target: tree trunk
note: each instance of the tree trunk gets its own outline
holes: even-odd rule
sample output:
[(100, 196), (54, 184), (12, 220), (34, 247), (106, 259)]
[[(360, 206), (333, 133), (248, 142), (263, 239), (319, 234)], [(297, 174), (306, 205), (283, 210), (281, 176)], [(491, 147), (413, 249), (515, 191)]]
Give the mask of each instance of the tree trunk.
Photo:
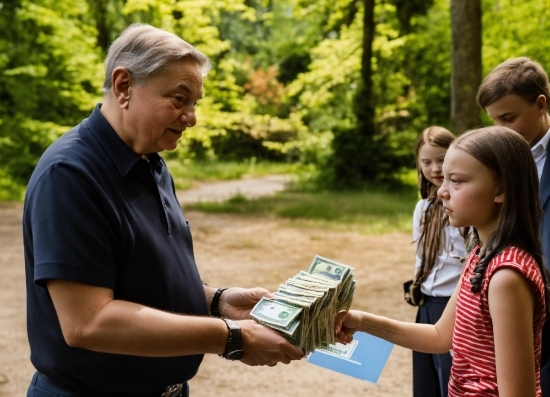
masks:
[(373, 93), (372, 70), (372, 47), (374, 39), (374, 29), (375, 25), (374, 18), (374, 12), (375, 0), (364, 0), (363, 36), (362, 47), (361, 70), (361, 77), (362, 83), (358, 94), (359, 100), (356, 106), (356, 113), (360, 125), (368, 126), (364, 133), (372, 136), (374, 132), (371, 126), (373, 124), (374, 112), (374, 102), (372, 97)]
[(374, 109), (372, 71), (372, 45), (374, 37), (374, 10), (375, 0), (363, 0), (364, 8), (361, 77), (358, 89), (354, 98), (354, 112), (357, 118), (357, 126), (350, 128), (337, 128), (333, 130), (334, 137), (332, 143), (333, 153), (326, 171), (330, 170), (328, 179), (334, 188), (352, 188), (359, 187), (366, 181), (376, 180), (380, 173), (379, 171), (385, 151), (376, 135), (374, 120)]
[(110, 28), (108, 22), (109, 13), (108, 6), (109, 0), (88, 0), (88, 6), (91, 14), (94, 21), (97, 32), (97, 45), (101, 48), (104, 53), (106, 53), (109, 45), (110, 33)]
[(460, 134), (468, 129), (475, 128), (481, 124), (480, 111), (475, 102), (477, 90), (481, 81), (482, 66), (481, 59), (482, 34), (481, 11), (481, 0), (451, 0), (452, 60), (451, 83), (451, 128), (455, 134)]

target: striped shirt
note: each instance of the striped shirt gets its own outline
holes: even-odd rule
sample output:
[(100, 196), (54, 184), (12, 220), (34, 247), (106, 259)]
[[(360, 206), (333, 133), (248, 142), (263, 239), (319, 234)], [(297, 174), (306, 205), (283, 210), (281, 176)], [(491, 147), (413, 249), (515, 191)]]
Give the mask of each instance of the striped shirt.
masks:
[(503, 267), (510, 267), (518, 270), (530, 281), (535, 298), (535, 310), (533, 322), (535, 362), (537, 389), (537, 397), (541, 397), (540, 380), (541, 335), (545, 315), (545, 303), (543, 279), (538, 265), (531, 255), (516, 247), (511, 247), (505, 249), (493, 258), (487, 267), (480, 294), (472, 293), (470, 279), (474, 269), (479, 261), (478, 248), (474, 249), (468, 258), (461, 279), (462, 284), (458, 296), (455, 323), (452, 344), (454, 354), (448, 397), (498, 396), (498, 391), (492, 322), (489, 310), (488, 297), (489, 281), (496, 270)]

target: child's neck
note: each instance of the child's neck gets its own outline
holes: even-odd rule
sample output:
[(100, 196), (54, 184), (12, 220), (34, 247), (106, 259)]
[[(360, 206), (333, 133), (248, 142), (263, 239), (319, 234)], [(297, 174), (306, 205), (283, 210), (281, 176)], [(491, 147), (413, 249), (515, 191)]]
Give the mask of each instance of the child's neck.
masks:
[(487, 247), (487, 245), (492, 236), (496, 233), (496, 228), (494, 229), (489, 231), (485, 231), (477, 229), (479, 239), (480, 253), (484, 251)]
[(543, 121), (544, 134), (547, 133), (550, 128), (550, 114), (548, 113), (547, 112), (544, 116)]

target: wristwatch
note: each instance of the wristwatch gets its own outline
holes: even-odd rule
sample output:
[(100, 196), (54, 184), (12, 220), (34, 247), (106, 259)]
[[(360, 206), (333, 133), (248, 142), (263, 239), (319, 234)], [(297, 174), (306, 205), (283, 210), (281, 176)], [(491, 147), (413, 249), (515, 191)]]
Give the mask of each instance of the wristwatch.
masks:
[(238, 323), (232, 320), (225, 318), (221, 318), (226, 323), (229, 333), (225, 352), (219, 356), (234, 361), (239, 360), (243, 357), (242, 344), (242, 336), (241, 329)]

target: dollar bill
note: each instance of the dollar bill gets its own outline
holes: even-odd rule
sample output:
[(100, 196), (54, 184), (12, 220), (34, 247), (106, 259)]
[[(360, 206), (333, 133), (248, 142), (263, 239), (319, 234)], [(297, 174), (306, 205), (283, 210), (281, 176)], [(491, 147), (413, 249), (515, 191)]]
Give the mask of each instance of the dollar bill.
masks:
[(349, 266), (345, 265), (318, 255), (316, 255), (313, 260), (307, 273), (315, 274), (319, 274), (330, 278), (334, 280), (342, 280), (348, 276), (353, 269)]
[(270, 299), (263, 297), (255, 306), (250, 313), (251, 317), (260, 321), (263, 323), (273, 324), (279, 327), (288, 327), (295, 318), (299, 315), (302, 310), (302, 307), (284, 302)]

